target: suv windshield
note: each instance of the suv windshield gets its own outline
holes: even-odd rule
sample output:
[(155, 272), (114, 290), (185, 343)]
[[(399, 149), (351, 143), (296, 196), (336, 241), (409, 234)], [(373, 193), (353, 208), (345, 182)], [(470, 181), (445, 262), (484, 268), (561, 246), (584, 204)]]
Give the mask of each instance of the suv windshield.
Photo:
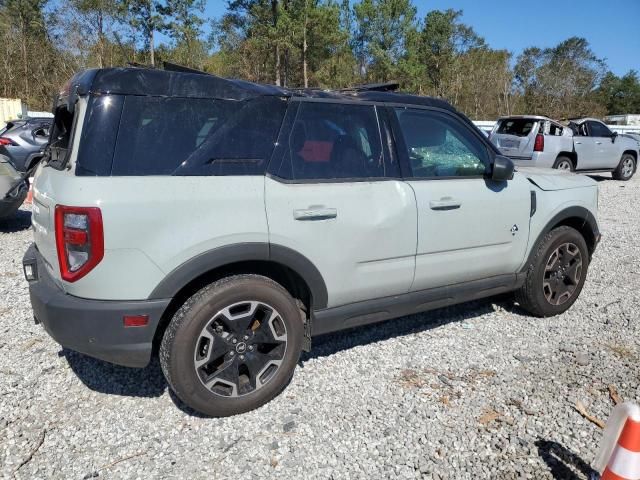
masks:
[(537, 120), (529, 119), (506, 119), (501, 121), (500, 125), (497, 132), (499, 134), (504, 134), (517, 136), (522, 137), (528, 136), (537, 124)]

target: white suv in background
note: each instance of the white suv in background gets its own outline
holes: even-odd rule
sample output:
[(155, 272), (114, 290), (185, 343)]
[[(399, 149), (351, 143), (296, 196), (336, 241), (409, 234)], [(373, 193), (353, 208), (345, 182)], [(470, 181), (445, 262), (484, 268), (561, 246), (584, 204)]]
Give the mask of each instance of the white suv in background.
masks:
[(572, 120), (567, 126), (546, 117), (538, 116), (511, 116), (498, 119), (490, 136), (491, 141), (506, 156), (510, 158), (519, 166), (541, 167), (580, 172), (611, 172), (613, 177), (618, 180), (629, 180), (635, 172), (639, 156), (638, 143), (631, 138), (613, 132), (601, 121), (589, 118)]

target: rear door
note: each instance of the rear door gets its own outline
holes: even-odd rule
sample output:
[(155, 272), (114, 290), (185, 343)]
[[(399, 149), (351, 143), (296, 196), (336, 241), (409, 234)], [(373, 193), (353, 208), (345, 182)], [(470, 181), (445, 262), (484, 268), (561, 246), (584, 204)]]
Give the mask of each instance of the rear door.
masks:
[(517, 173), (511, 181), (495, 182), (485, 176), (490, 169), (491, 155), (486, 145), (475, 131), (453, 114), (429, 109), (397, 108), (393, 112), (396, 116), (400, 150), (408, 161), (411, 178), (407, 179), (416, 196), (418, 220), (418, 240), (415, 279), (411, 290), (416, 291), (505, 275), (513, 275), (523, 260), (528, 240), (530, 205), (530, 186), (525, 178)]
[[(328, 102), (300, 101), (293, 99), (291, 103), (277, 147), (270, 164), (265, 186), (270, 245), (287, 247), (306, 257), (320, 272), (327, 286), (329, 307), (400, 294), (408, 292), (413, 279), (417, 236), (415, 197), (411, 188), (399, 178), (399, 168), (386, 139), (386, 125), (373, 105)], [(383, 128), (382, 137), (379, 127), (381, 123)]]
[(535, 137), (538, 132), (539, 123), (536, 119), (516, 118), (507, 118), (499, 120), (491, 136), (491, 140), (499, 149), (503, 155), (519, 160), (532, 159)]

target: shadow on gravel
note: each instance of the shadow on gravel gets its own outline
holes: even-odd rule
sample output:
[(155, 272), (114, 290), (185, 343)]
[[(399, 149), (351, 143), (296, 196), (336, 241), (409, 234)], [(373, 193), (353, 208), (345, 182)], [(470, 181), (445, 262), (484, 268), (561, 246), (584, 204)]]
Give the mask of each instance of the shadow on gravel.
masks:
[[(510, 312), (520, 313), (518, 307), (514, 305), (510, 294), (479, 301), (475, 301), (432, 311), (399, 318), (377, 324), (360, 327), (314, 338), (312, 352), (302, 354), (300, 364), (310, 359), (328, 356), (355, 347), (433, 329), (452, 322), (459, 322), (470, 319), (495, 311), (494, 304)], [(96, 392), (114, 395), (141, 397), (160, 397), (167, 388), (157, 357), (153, 358), (150, 364), (144, 369), (129, 368), (115, 365), (63, 348), (58, 355), (65, 357), (71, 369), (86, 386)], [(183, 403), (173, 392), (169, 391), (171, 400), (181, 410), (188, 415), (206, 418)]]
[(460, 322), (470, 319), (495, 311), (493, 304), (497, 304), (502, 308), (513, 313), (520, 314), (524, 312), (517, 306), (513, 304), (513, 295), (505, 294), (484, 300), (480, 300), (390, 320), (377, 324), (367, 325), (317, 337), (312, 340), (312, 351), (301, 356), (300, 362), (302, 366), (306, 360), (327, 356), (355, 347), (430, 330), (452, 322)]
[[(549, 468), (549, 470), (555, 479), (560, 480), (578, 480), (596, 478), (594, 476), (597, 472), (587, 463), (580, 457), (557, 442), (540, 439), (535, 442), (539, 454)], [(577, 475), (574, 471), (579, 471), (582, 475)]]
[(88, 388), (97, 392), (115, 395), (141, 397), (157, 397), (163, 394), (167, 386), (157, 359), (155, 357), (146, 368), (140, 369), (123, 367), (104, 362), (64, 348), (59, 354), (65, 357), (71, 369)]
[(612, 180), (612, 178), (611, 176), (593, 175), (588, 175), (590, 178), (598, 182), (600, 182), (608, 180)]
[(25, 230), (31, 227), (31, 212), (23, 210), (18, 210), (14, 215), (9, 218), (3, 219), (0, 220), (0, 233), (14, 233)]
[[(114, 395), (138, 397), (159, 397), (164, 393), (168, 386), (164, 377), (157, 357), (153, 358), (148, 366), (142, 369), (124, 367), (115, 365), (63, 348), (58, 354), (65, 357), (72, 370), (85, 386), (96, 392)], [(169, 397), (177, 408), (191, 417), (210, 418), (192, 409), (182, 402), (169, 388)]]

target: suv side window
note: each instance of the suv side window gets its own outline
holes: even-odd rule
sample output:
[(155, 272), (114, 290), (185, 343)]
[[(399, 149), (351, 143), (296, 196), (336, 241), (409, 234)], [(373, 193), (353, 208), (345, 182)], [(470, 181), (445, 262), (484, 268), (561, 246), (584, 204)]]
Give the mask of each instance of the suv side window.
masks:
[(111, 174), (115, 176), (162, 175), (192, 176), (233, 175), (262, 175), (273, 151), (276, 140), (287, 106), (287, 101), (279, 97), (265, 96), (239, 101), (202, 98), (159, 97), (131, 96), (126, 97), (118, 130)]
[(413, 176), (419, 178), (480, 176), (486, 174), (490, 163), (489, 156), (486, 146), (464, 125), (453, 117), (437, 111), (396, 108), (396, 114), (405, 142)]
[(385, 165), (377, 116), (374, 106), (335, 103), (311, 102), (301, 102), (285, 146), (282, 158), (277, 161), (278, 165), (271, 171), (278, 177), (291, 180), (320, 180), (376, 178), (385, 176)]
[(588, 121), (590, 131), (592, 137), (611, 137), (612, 133), (606, 126), (598, 122)]

